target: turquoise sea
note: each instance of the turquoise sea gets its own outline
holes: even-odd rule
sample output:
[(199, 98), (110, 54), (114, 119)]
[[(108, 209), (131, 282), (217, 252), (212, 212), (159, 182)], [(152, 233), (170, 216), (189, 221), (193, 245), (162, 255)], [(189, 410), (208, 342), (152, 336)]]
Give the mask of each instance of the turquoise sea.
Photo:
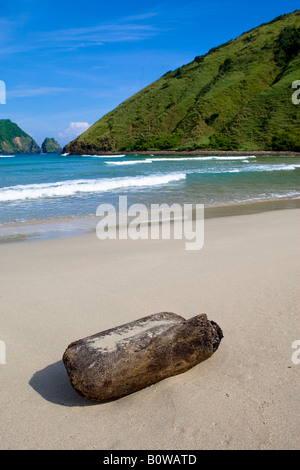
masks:
[(204, 204), (206, 213), (215, 210), (215, 214), (222, 215), (222, 208), (233, 213), (235, 209), (251, 211), (251, 207), (265, 208), (267, 203), (273, 203), (272, 207), (300, 207), (300, 156), (178, 156), (102, 155), (94, 156), (42, 155), (0, 155), (0, 241), (4, 242), (25, 239), (32, 239), (73, 234), (95, 229), (97, 207), (103, 203), (111, 203), (117, 208), (119, 196), (128, 196), (128, 204), (143, 203), (148, 207), (156, 203)]

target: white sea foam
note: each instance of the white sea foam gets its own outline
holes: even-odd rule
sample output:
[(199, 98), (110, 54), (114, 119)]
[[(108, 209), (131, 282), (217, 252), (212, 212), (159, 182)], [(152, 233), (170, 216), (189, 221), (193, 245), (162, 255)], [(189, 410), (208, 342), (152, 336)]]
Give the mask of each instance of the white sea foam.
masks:
[[(79, 154), (77, 155), (72, 155), (70, 156), (83, 157), (100, 158), (119, 158), (127, 156), (125, 154), (121, 155), (99, 155), (83, 154), (79, 155)], [(66, 156), (71, 155), (68, 153), (63, 153), (65, 154), (61, 154), (61, 156)]]
[(237, 172), (241, 173), (250, 172), (264, 172), (285, 171), (293, 171), (297, 168), (300, 168), (300, 165), (286, 164), (257, 164), (253, 165), (248, 165), (238, 169), (232, 170), (227, 171), (230, 172)]
[(300, 164), (296, 164), (296, 165), (294, 164), (290, 164), (292, 165), (287, 165), (286, 169), (289, 170), (289, 169), (294, 170), (292, 169), (300, 168)]
[(0, 155), (0, 158), (13, 158), (16, 156), (14, 155)]
[(257, 202), (267, 200), (285, 199), (287, 198), (300, 199), (300, 192), (296, 191), (288, 191), (290, 192), (282, 193), (267, 193), (269, 194), (263, 193), (258, 195), (254, 197), (250, 197), (243, 199), (238, 199), (232, 201), (234, 202), (242, 203), (253, 202)]
[(216, 156), (200, 157), (196, 157), (203, 160), (218, 160), (227, 161), (242, 160), (240, 161), (247, 159), (256, 159), (256, 156), (254, 155), (250, 155), (252, 156)]
[(132, 165), (142, 163), (152, 163), (153, 160), (151, 159), (147, 159), (143, 160), (128, 160), (126, 161), (110, 162), (111, 161), (105, 162), (105, 164), (110, 165), (122, 166), (125, 165)]
[[(147, 158), (146, 160), (135, 160), (134, 162), (138, 163), (142, 163), (146, 161), (148, 163), (152, 162), (173, 161), (197, 161), (218, 160), (229, 161), (250, 159), (257, 158), (254, 155), (250, 156), (205, 156), (183, 157), (155, 157), (154, 155), (150, 155), (151, 158)], [(84, 154), (78, 155), (83, 157), (102, 158), (110, 159), (111, 158), (118, 158), (129, 157), (132, 155), (119, 154), (121, 155), (97, 155)], [(68, 155), (70, 154), (62, 154), (62, 156)], [(112, 163), (111, 161), (106, 163)], [(134, 156), (139, 156), (138, 154)], [(123, 163), (126, 164), (126, 162)]]
[(140, 187), (149, 187), (166, 184), (187, 178), (185, 173), (171, 173), (171, 174), (131, 177), (122, 177), (110, 179), (94, 179), (70, 180), (58, 182), (40, 184), (20, 185), (9, 187), (0, 188), (0, 202), (4, 202), (22, 200), (30, 200), (46, 198), (63, 197), (78, 195), (82, 193), (89, 193), (110, 191), (116, 189)]
[(254, 156), (247, 157), (243, 156), (230, 156), (226, 157), (212, 156), (207, 156), (209, 157), (203, 156), (196, 156), (194, 157), (160, 157), (152, 158), (153, 163), (154, 162), (171, 161), (200, 161), (219, 160), (228, 161), (241, 160), (245, 160), (245, 158), (257, 158)]
[(265, 172), (280, 171), (292, 171), (296, 169), (298, 167), (300, 167), (300, 165), (288, 164), (257, 164), (255, 165), (247, 166), (245, 171), (253, 171), (262, 172), (267, 171)]
[(244, 160), (247, 158), (255, 159), (257, 157), (253, 155), (254, 156), (247, 156), (249, 157), (243, 156), (203, 156), (189, 157), (185, 157), (159, 158), (155, 158), (151, 159), (155, 162), (156, 161), (201, 161), (218, 160), (227, 161)]
[[(137, 160), (131, 160), (116, 162), (107, 161), (105, 164), (122, 166), (123, 165), (131, 165), (143, 163), (167, 162), (172, 162), (193, 161), (207, 161), (211, 160), (234, 161), (247, 161), (245, 156), (230, 156), (226, 157), (212, 156), (207, 157), (203, 156), (189, 157), (156, 157), (150, 156), (154, 158), (150, 158)], [(250, 156), (246, 158), (257, 158), (254, 156)]]
[(82, 156), (96, 158), (119, 158), (126, 157), (126, 155), (80, 155)]
[(225, 169), (224, 167), (218, 168), (217, 167), (213, 168), (205, 168), (186, 170), (186, 174), (215, 174), (238, 173), (249, 173), (253, 172), (253, 173), (281, 171), (291, 171), (295, 170), (300, 167), (300, 165), (290, 164), (253, 164), (251, 165), (245, 165), (238, 168), (229, 168)]

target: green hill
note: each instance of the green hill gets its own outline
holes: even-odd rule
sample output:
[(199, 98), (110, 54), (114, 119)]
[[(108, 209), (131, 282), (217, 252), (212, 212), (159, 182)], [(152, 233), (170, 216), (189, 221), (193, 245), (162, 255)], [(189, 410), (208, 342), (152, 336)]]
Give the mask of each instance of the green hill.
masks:
[(63, 151), (75, 154), (106, 152), (123, 152), (171, 149), (179, 151), (201, 149), (234, 150), (300, 150), (300, 105), (293, 104), (291, 98), (294, 91), (291, 87), (293, 82), (300, 79), (300, 10), (283, 15), (246, 33), (237, 38), (210, 50), (206, 55), (196, 57), (192, 62), (166, 74), (121, 104), (103, 117), (77, 138), (66, 146)]
[(54, 138), (45, 138), (44, 142), (42, 144), (41, 148), (43, 153), (61, 153), (62, 149), (60, 145), (58, 143)]
[(37, 154), (41, 152), (40, 148), (34, 140), (14, 123), (8, 119), (2, 119), (0, 122), (0, 154)]

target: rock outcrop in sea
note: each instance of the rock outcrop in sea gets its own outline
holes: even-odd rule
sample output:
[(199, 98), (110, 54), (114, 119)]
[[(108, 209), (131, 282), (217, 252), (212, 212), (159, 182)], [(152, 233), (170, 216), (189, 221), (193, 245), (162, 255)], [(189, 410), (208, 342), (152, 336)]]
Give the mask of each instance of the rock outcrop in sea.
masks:
[(50, 138), (46, 137), (41, 147), (42, 153), (58, 153), (60, 154), (62, 150), (62, 148), (57, 141), (53, 138)]

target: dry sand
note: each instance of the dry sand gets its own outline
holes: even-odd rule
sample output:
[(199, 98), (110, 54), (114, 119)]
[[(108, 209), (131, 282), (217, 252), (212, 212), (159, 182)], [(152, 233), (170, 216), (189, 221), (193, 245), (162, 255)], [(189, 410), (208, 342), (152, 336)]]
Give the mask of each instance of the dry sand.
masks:
[[(299, 248), (300, 210), (292, 209), (250, 215), (208, 219), (205, 224), (205, 245), (201, 251), (185, 251), (183, 241), (99, 241), (95, 235), (56, 240), (2, 245), (0, 249), (0, 338), (6, 345), (6, 364), (0, 364), (0, 449), (171, 449), (296, 449), (300, 447), (300, 391), (299, 382), (300, 366), (292, 362), (292, 342), (300, 338), (300, 267)], [(218, 350), (211, 358), (183, 374), (168, 379), (127, 397), (106, 404), (93, 404), (80, 397), (71, 387), (61, 359), (69, 342), (160, 311), (171, 311), (188, 318), (203, 312), (220, 325), (225, 335)]]

